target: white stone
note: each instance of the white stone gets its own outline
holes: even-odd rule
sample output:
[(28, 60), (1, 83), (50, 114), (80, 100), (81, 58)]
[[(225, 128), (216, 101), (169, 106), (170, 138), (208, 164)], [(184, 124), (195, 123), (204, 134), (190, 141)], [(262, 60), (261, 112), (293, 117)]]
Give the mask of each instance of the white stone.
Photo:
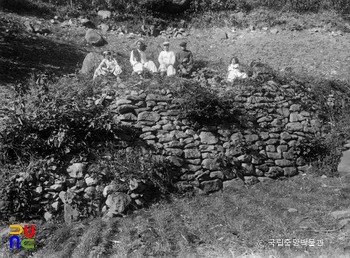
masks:
[(349, 150), (342, 152), (342, 156), (337, 169), (340, 176), (349, 176), (350, 174), (350, 150)]

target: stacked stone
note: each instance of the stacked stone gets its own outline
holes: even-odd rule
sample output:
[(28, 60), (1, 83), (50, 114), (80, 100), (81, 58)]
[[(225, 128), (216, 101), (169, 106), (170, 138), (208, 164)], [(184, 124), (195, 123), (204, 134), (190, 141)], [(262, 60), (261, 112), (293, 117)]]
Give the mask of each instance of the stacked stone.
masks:
[[(282, 176), (294, 176), (300, 171), (304, 172), (309, 168), (303, 158), (295, 156), (295, 146), (298, 141), (312, 136), (319, 131), (321, 124), (313, 117), (315, 112), (303, 110), (301, 103), (314, 108), (315, 104), (310, 102), (305, 91), (295, 86), (289, 85), (279, 85), (271, 80), (263, 86), (261, 91), (255, 92), (247, 90), (240, 93), (235, 99), (239, 107), (247, 111), (253, 119), (251, 122), (258, 125), (257, 129), (241, 130), (234, 124), (229, 129), (224, 129), (221, 125), (215, 126), (209, 126), (194, 130), (186, 120), (179, 119), (179, 110), (176, 104), (178, 100), (172, 98), (172, 94), (165, 90), (160, 91), (155, 94), (150, 94), (134, 92), (123, 99), (118, 99), (112, 109), (116, 112), (115, 121), (121, 121), (142, 129), (143, 134), (139, 136), (149, 144), (157, 148), (159, 152), (171, 160), (177, 160), (178, 164), (182, 164), (182, 175), (178, 184), (181, 188), (187, 188), (192, 185), (200, 188), (206, 192), (218, 191), (222, 186), (222, 181), (229, 180), (234, 176), (227, 176), (221, 170), (216, 158), (222, 154), (239, 162), (242, 174), (247, 182), (253, 182), (263, 181), (264, 177), (275, 178)], [(242, 143), (246, 145), (253, 154), (246, 154), (241, 147)]]
[(168, 38), (182, 38), (188, 36), (188, 33), (186, 33), (185, 29), (181, 28), (180, 29), (176, 28), (169, 28), (160, 32), (161, 36), (161, 37)]
[[(249, 122), (253, 126), (243, 129), (235, 124), (221, 124), (210, 126), (192, 127), (188, 120), (180, 118), (179, 99), (174, 98), (170, 91), (165, 89), (150, 93), (142, 90), (138, 91), (126, 91), (109, 104), (109, 108), (114, 114), (114, 123), (132, 126), (141, 129), (142, 133), (140, 137), (150, 149), (156, 149), (157, 154), (170, 161), (181, 169), (181, 173), (176, 184), (179, 188), (184, 190), (196, 188), (206, 193), (217, 191), (223, 188), (224, 183), (239, 177), (247, 184), (252, 184), (283, 176), (288, 177), (293, 176), (300, 172), (306, 172), (310, 167), (301, 156), (296, 155), (296, 146), (300, 140), (308, 140), (321, 131), (321, 123), (316, 118), (317, 104), (308, 98), (307, 90), (300, 88), (297, 84), (280, 85), (270, 80), (258, 90), (249, 88), (242, 90), (235, 98), (238, 107), (245, 111), (251, 118)], [(82, 163), (75, 163), (68, 168), (66, 177), (46, 173), (38, 176), (38, 180), (34, 184), (34, 200), (41, 208), (44, 204), (48, 207), (45, 217), (49, 220), (52, 216), (51, 212), (59, 212), (64, 207), (67, 222), (77, 219), (82, 207), (73, 207), (74, 200), (84, 200), (92, 206), (97, 212), (104, 211), (110, 216), (119, 215), (123, 213), (131, 203), (141, 207), (144, 203), (143, 194), (147, 187), (142, 181), (130, 181), (128, 189), (120, 190), (114, 182), (105, 187), (104, 182), (100, 182), (92, 176)], [(219, 157), (226, 157), (228, 161), (233, 162), (232, 171), (227, 172), (219, 163)], [(121, 137), (127, 139), (128, 135)], [(106, 206), (102, 208), (104, 202)]]

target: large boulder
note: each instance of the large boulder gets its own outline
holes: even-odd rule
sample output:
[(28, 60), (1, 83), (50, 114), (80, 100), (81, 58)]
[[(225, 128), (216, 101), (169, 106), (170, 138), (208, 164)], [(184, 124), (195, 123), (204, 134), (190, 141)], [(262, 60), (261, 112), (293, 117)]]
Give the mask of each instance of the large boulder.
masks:
[(89, 52), (91, 53), (87, 54), (83, 62), (82, 69), (81, 67), (80, 73), (85, 74), (87, 74), (94, 71), (100, 63), (102, 61), (103, 57), (102, 55), (94, 52)]
[(67, 173), (69, 173), (69, 176), (73, 178), (83, 178), (86, 166), (84, 163), (74, 163), (67, 168)]
[(111, 11), (105, 10), (99, 10), (97, 14), (99, 16), (103, 19), (107, 19), (111, 17)]
[(96, 46), (103, 46), (106, 42), (103, 37), (94, 30), (92, 29), (88, 29), (85, 35), (85, 38), (88, 43), (93, 45)]
[(350, 150), (348, 150), (343, 152), (340, 162), (337, 169), (340, 175), (343, 176), (350, 176)]
[(109, 217), (113, 217), (115, 215), (122, 215), (122, 214), (127, 208), (130, 205), (131, 201), (131, 197), (128, 195), (124, 193), (120, 192), (116, 192), (109, 195), (106, 201), (106, 204), (109, 208), (109, 210), (107, 214), (105, 214)]
[(69, 225), (73, 222), (78, 220), (79, 218), (79, 211), (74, 208), (69, 204), (64, 204), (64, 216), (65, 222)]
[(24, 24), (26, 31), (30, 32), (34, 32), (34, 29), (30, 21), (25, 21)]

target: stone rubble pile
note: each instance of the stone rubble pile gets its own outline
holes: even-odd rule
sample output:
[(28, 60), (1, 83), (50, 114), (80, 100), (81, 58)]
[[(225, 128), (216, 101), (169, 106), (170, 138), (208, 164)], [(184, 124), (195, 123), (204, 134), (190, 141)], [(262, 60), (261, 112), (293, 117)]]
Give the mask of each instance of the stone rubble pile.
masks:
[(185, 30), (184, 28), (175, 28), (169, 27), (165, 30), (160, 31), (160, 36), (164, 38), (183, 38), (187, 36), (188, 36), (188, 34)]

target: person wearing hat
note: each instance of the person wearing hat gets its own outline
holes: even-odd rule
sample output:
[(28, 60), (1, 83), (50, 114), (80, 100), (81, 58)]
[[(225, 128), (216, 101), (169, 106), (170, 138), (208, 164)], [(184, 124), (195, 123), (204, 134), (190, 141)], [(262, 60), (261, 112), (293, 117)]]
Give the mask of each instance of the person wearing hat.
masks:
[(142, 77), (142, 73), (145, 69), (153, 73), (157, 72), (157, 68), (153, 61), (147, 61), (146, 55), (144, 51), (146, 50), (146, 45), (140, 40), (136, 42), (137, 47), (138, 48), (131, 51), (130, 60), (130, 62), (133, 68), (133, 71)]
[(176, 71), (174, 67), (175, 66), (176, 58), (174, 52), (169, 50), (170, 43), (168, 42), (164, 42), (163, 45), (164, 51), (161, 52), (158, 58), (159, 64), (160, 62), (159, 70), (161, 74), (161, 76), (165, 76), (163, 75), (167, 74), (167, 76), (172, 76), (176, 74)]
[(113, 54), (109, 51), (104, 51), (103, 53), (104, 57), (102, 61), (95, 71), (93, 76), (93, 80), (95, 80), (97, 76), (104, 75), (112, 74), (118, 78), (119, 80), (119, 74), (123, 73), (122, 72), (122, 70), (117, 61), (112, 55)]
[(187, 50), (187, 43), (185, 42), (181, 42), (183, 43), (180, 43), (181, 50), (180, 51), (176, 53), (176, 61), (178, 65), (177, 69), (181, 74), (186, 75), (190, 74), (191, 71), (193, 67), (193, 56), (191, 51)]

